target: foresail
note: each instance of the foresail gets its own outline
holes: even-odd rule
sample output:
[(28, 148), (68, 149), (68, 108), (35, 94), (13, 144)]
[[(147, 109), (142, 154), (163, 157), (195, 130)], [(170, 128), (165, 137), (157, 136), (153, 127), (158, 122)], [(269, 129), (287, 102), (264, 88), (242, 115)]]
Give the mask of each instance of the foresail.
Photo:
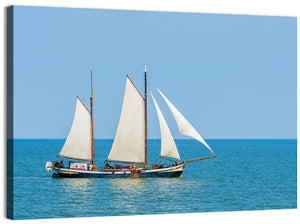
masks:
[(186, 119), (177, 109), (163, 94), (159, 89), (157, 89), (162, 96), (169, 107), (174, 117), (178, 127), (179, 131), (182, 135), (185, 135), (193, 138), (197, 140), (207, 147), (213, 154), (215, 154), (205, 141), (195, 129)]
[(76, 159), (83, 160), (91, 160), (91, 118), (90, 113), (78, 97), (77, 99), (76, 108), (74, 117), (70, 132), (63, 147), (58, 156)]
[(141, 163), (145, 162), (145, 140), (144, 103), (144, 99), (138, 91), (130, 79), (127, 77), (126, 85), (122, 108), (120, 119), (116, 134), (110, 153), (108, 157), (109, 160), (127, 162), (132, 162)]
[(156, 109), (159, 120), (161, 135), (161, 155), (178, 159), (180, 159), (180, 155), (179, 154), (175, 143), (169, 128), (161, 111), (154, 97), (150, 91), (150, 95), (151, 94)]

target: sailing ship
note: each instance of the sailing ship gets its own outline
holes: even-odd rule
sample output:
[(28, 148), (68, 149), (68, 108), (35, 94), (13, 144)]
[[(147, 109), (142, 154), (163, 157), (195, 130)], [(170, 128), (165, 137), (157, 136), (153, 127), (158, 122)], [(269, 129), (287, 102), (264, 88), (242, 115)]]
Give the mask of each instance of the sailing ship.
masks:
[(127, 74), (126, 79), (126, 84), (124, 97), (119, 122), (114, 140), (108, 157), (100, 167), (96, 167), (95, 160), (94, 133), (93, 116), (93, 82), (92, 80), (93, 74), (91, 70), (91, 84), (90, 111), (77, 96), (76, 109), (72, 125), (68, 136), (60, 152), (57, 156), (63, 159), (69, 159), (68, 164), (63, 164), (63, 160), (54, 162), (48, 161), (46, 164), (46, 171), (54, 171), (52, 177), (69, 178), (103, 178), (107, 177), (111, 178), (128, 177), (140, 178), (153, 177), (181, 177), (186, 164), (195, 161), (216, 157), (216, 155), (205, 141), (196, 130), (159, 89), (157, 89), (160, 94), (170, 109), (176, 121), (180, 134), (196, 139), (206, 147), (213, 155), (205, 157), (183, 160), (181, 158), (171, 132), (161, 111), (151, 91), (150, 91), (156, 110), (160, 126), (161, 138), (161, 153), (160, 158), (168, 162), (168, 165), (156, 164), (149, 165), (148, 158), (147, 129), (147, 70), (145, 64), (144, 81), (144, 97), (138, 90)]

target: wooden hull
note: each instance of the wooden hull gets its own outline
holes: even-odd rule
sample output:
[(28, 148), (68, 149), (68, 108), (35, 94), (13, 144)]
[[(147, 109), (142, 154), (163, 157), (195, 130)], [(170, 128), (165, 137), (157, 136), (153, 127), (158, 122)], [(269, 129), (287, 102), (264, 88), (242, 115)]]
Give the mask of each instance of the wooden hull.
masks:
[(54, 170), (58, 173), (54, 173), (52, 177), (59, 178), (166, 178), (181, 177), (184, 168), (184, 164), (181, 164), (177, 165), (164, 168), (155, 169), (151, 169), (136, 171), (123, 171), (119, 170), (115, 171), (89, 171), (73, 170), (66, 168), (54, 168)]

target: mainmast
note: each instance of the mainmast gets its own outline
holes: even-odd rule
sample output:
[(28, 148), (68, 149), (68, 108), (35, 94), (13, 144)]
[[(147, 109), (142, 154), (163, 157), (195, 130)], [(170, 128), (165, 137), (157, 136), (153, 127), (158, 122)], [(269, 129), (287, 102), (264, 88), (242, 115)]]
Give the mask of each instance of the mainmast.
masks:
[(91, 135), (92, 139), (91, 137), (92, 151), (92, 162), (93, 168), (95, 164), (94, 159), (95, 155), (94, 150), (94, 132), (93, 128), (94, 130), (93, 119), (93, 88), (92, 73), (92, 68), (91, 71), (91, 90), (90, 105), (91, 121)]
[(144, 96), (144, 100), (145, 104), (144, 102), (145, 108), (144, 106), (145, 114), (145, 165), (148, 166), (147, 155), (147, 76), (146, 63), (145, 66), (144, 79), (145, 89)]

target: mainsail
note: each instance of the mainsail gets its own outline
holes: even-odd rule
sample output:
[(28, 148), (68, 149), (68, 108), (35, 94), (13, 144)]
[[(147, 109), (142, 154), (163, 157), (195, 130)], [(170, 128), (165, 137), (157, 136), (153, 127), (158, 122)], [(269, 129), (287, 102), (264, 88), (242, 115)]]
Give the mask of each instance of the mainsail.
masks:
[(91, 117), (90, 113), (80, 99), (77, 96), (77, 101), (75, 113), (71, 129), (64, 145), (58, 156), (63, 157), (81, 160), (91, 160)]
[(112, 161), (128, 162), (143, 163), (145, 162), (145, 125), (144, 118), (145, 120), (144, 107), (144, 99), (138, 91), (128, 76), (127, 78), (126, 85), (122, 108), (120, 119), (116, 134), (108, 159)]
[(185, 135), (193, 138), (197, 140), (207, 147), (213, 154), (215, 154), (205, 141), (195, 129), (186, 119), (178, 110), (162, 93), (159, 89), (157, 89), (162, 96), (169, 107), (174, 117), (178, 127), (179, 131), (182, 135)]
[(151, 94), (156, 109), (159, 120), (161, 135), (161, 155), (178, 159), (180, 159), (180, 155), (179, 154), (175, 143), (169, 128), (161, 111), (154, 97), (150, 91), (150, 95)]

